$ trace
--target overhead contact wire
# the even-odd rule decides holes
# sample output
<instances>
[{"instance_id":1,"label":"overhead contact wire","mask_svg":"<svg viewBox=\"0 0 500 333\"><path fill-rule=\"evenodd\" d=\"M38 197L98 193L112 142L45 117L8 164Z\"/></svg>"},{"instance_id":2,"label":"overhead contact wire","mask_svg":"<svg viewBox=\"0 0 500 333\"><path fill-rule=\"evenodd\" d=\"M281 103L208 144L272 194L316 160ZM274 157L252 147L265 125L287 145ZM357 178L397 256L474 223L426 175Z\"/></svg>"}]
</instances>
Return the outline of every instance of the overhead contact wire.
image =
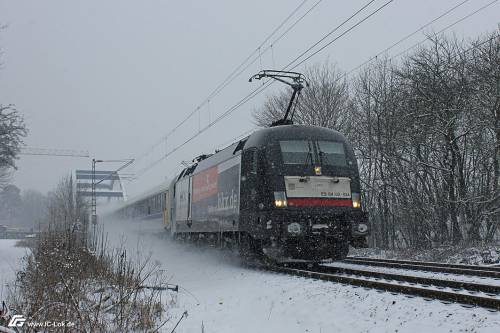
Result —
<instances>
[{"instance_id":1,"label":"overhead contact wire","mask_svg":"<svg viewBox=\"0 0 500 333\"><path fill-rule=\"evenodd\" d=\"M183 142L145 168L141 169L141 174L147 171L190 142L195 138L226 117L235 111L250 100L261 93L275 81L268 80L262 85L252 91L235 104L229 108L222 114L213 121ZM313 56L340 38L348 33L384 8L395 0L389 0L381 6L351 27L333 40L293 67L294 68ZM344 25L376 0L371 0L348 18L324 36L310 47L298 57L288 64L284 69L290 66L294 62L323 41L334 32Z\"/></svg>"}]
</instances>

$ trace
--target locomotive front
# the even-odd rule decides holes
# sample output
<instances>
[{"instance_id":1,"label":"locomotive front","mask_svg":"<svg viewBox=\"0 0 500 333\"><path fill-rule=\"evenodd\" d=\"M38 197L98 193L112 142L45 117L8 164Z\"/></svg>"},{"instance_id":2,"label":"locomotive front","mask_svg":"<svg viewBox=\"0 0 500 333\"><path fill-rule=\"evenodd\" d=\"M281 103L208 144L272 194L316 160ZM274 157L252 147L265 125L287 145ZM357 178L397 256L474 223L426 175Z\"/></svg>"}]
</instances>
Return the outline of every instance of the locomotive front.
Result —
<instances>
[{"instance_id":1,"label":"locomotive front","mask_svg":"<svg viewBox=\"0 0 500 333\"><path fill-rule=\"evenodd\" d=\"M330 258L339 259L347 256L349 243L355 246L363 246L369 231L367 214L362 211L361 204L359 172L353 150L347 140L339 132L319 127L296 125L286 125L264 129L253 134L248 138L243 151L241 177L241 217L240 228L248 233L252 243L252 248L262 252L266 256L277 259L288 258L296 259L319 260Z\"/></svg>"}]
</instances>

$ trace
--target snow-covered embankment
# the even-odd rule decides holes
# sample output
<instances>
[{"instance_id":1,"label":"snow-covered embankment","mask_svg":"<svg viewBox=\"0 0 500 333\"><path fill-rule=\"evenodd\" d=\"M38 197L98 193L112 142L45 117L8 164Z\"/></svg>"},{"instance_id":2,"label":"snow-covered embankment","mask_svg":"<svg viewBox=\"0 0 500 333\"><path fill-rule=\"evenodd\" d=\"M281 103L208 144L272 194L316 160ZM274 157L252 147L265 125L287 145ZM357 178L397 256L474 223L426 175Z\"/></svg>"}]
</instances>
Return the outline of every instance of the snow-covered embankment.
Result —
<instances>
[{"instance_id":1,"label":"snow-covered embankment","mask_svg":"<svg viewBox=\"0 0 500 333\"><path fill-rule=\"evenodd\" d=\"M175 243L161 236L163 232L161 225L153 221L140 223L127 221L105 221L111 242L124 245L130 253L148 256L162 266L171 277L170 282L181 286L177 300L169 310L173 318L164 328L168 333L186 309L189 314L175 331L179 333L200 332L203 324L204 332L342 332L448 332L453 331L497 332L500 323L500 314L479 308L469 309L455 304L445 305L437 301L426 301L420 298L412 298L327 282L270 273L248 269L241 266L237 257L230 253L207 248L196 248L188 245Z\"/></svg>"}]
</instances>

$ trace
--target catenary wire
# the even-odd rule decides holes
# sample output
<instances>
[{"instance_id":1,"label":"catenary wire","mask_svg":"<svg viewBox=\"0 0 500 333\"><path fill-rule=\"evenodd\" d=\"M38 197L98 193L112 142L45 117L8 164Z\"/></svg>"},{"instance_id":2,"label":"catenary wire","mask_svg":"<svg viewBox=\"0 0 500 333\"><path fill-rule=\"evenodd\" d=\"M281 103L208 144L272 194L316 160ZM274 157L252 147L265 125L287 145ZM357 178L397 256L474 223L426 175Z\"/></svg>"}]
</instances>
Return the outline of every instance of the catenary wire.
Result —
<instances>
[{"instance_id":1,"label":"catenary wire","mask_svg":"<svg viewBox=\"0 0 500 333\"><path fill-rule=\"evenodd\" d=\"M273 82L268 82L264 85L253 91L237 104L228 110L220 116L212 123L203 130L203 131L207 129L216 123L224 118L229 114L233 112L238 108L244 104L250 99L261 93L264 90ZM475 11L454 22L438 32L436 34L442 33L444 31L468 18L498 1L496 0L489 3ZM391 2L392 0L387 2L372 13L347 30L342 34L338 37L340 37L344 35L351 30L363 22L368 18L380 10ZM337 38L321 48L293 67L291 69L295 68L325 48L339 38ZM483 42L468 49L464 53L469 51L473 49L490 41L499 36L494 36ZM183 143L182 146L188 143L194 139L199 133L197 133ZM419 45L427 40L427 38L411 47L413 48ZM176 149L170 152L173 153L178 149ZM460 5L466 2L464 2L459 4ZM398 57L401 53L397 55ZM439 16L441 17L445 15Z\"/></svg>"},{"instance_id":2,"label":"catenary wire","mask_svg":"<svg viewBox=\"0 0 500 333\"><path fill-rule=\"evenodd\" d=\"M358 26L377 13L394 1L395 0L389 0L379 7L374 11L352 26L346 30L338 36L320 48L309 55L298 63L294 65L291 69L294 69L302 64L309 59L317 54L336 41L351 31ZM287 66L291 65L291 63L288 65Z\"/></svg>"},{"instance_id":3,"label":"catenary wire","mask_svg":"<svg viewBox=\"0 0 500 333\"><path fill-rule=\"evenodd\" d=\"M323 0L319 0L310 7L308 11L307 11L301 16L284 32L269 45L258 55L255 56L254 59L245 66L220 88L222 90L231 83L256 62L260 60L260 56L264 54L269 50L273 50L273 46L277 43L292 29Z\"/></svg>"},{"instance_id":4,"label":"catenary wire","mask_svg":"<svg viewBox=\"0 0 500 333\"><path fill-rule=\"evenodd\" d=\"M171 155L190 142L195 138L229 115L265 90L269 86L275 81L266 80L263 85L253 90L247 95L220 115L214 120L204 127L199 129L198 131L186 140L178 145L167 153L139 171L136 179L146 172ZM354 29L395 0L389 0L381 6L349 28L340 35L311 55L306 58L309 59L314 55L318 53L322 50ZM306 50L310 50L326 39L330 35L348 22L357 15L364 9L376 0L371 0L352 15L331 31L321 38L319 43L317 42ZM297 57L282 69L286 69L294 62L301 57ZM293 67L294 68L305 61L302 61ZM301 56L305 55L308 52L302 52Z\"/></svg>"},{"instance_id":5,"label":"catenary wire","mask_svg":"<svg viewBox=\"0 0 500 333\"><path fill-rule=\"evenodd\" d=\"M293 69L297 67L306 61L343 36L375 14L386 6L394 0L390 0L385 3L379 7L373 12L364 18L337 37L295 65L291 68ZM439 34L470 17L493 4L499 0L494 0L451 24L440 30L435 34ZM242 105L246 103L249 99L244 101L240 104L238 104L228 110L223 114L217 118L215 122L209 125L206 129L210 127L215 123L221 120L234 111ZM270 85L273 81L269 82L269 81L257 90L252 91L250 99L259 94ZM482 45L499 36L493 36L487 40L466 50L465 53ZM459 3L459 4L448 11L436 19L431 22L434 22L459 6L463 4L469 0ZM410 49L415 47L426 41L429 38L427 38L407 49L401 53L397 54L396 57L406 52ZM196 135L187 140L186 144L196 137ZM293 61L284 68L285 70ZM427 24L421 29L419 31L429 25Z\"/></svg>"},{"instance_id":6,"label":"catenary wire","mask_svg":"<svg viewBox=\"0 0 500 333\"><path fill-rule=\"evenodd\" d=\"M206 98L179 123L145 152L135 159L140 160L149 154L153 150L161 144L166 140L178 129L183 125L197 112L206 104L225 88L228 84L227 82L228 80L232 81L234 79L233 75L253 57L262 47L268 41L293 17L308 0L303 0L278 26L274 29L254 51L249 54L245 60L238 65ZM314 8L321 0L312 6ZM297 20L293 25L298 24ZM307 11L308 14L311 10L311 9Z\"/></svg>"},{"instance_id":7,"label":"catenary wire","mask_svg":"<svg viewBox=\"0 0 500 333\"><path fill-rule=\"evenodd\" d=\"M481 11L489 7L495 3L499 1L498 0L494 0L482 6L478 9L459 19L443 28L434 34L434 35L438 35L459 23L467 19ZM391 58L391 59L396 58L416 47L423 43L429 39L429 37L426 37L426 38L418 42L406 49L392 57Z\"/></svg>"},{"instance_id":8,"label":"catenary wire","mask_svg":"<svg viewBox=\"0 0 500 333\"><path fill-rule=\"evenodd\" d=\"M341 79L347 76L353 72L363 67L377 58L388 51L399 45L403 42L407 40L419 32L431 25L450 13L469 1L471 0L465 0L455 5L437 17L425 24L420 27L416 30L405 36L394 43L388 47L378 53L374 56L352 69L347 72L338 79Z\"/></svg>"},{"instance_id":9,"label":"catenary wire","mask_svg":"<svg viewBox=\"0 0 500 333\"><path fill-rule=\"evenodd\" d=\"M311 50L322 42L331 35L356 16L366 8L372 4L372 3L377 0L371 0L364 5L350 16L325 35L295 58L287 65L284 67L286 68L293 64L296 61L306 54ZM390 0L391 2L394 0Z\"/></svg>"}]
</instances>

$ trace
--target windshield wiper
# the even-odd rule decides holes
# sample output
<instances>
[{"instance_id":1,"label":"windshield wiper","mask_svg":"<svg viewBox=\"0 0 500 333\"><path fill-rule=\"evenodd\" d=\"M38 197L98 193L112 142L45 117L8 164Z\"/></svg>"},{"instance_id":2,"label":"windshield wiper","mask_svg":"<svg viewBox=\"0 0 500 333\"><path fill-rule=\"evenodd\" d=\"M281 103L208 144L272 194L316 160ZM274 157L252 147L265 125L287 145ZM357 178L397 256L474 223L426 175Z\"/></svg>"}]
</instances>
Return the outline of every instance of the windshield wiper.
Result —
<instances>
[{"instance_id":1,"label":"windshield wiper","mask_svg":"<svg viewBox=\"0 0 500 333\"><path fill-rule=\"evenodd\" d=\"M328 156L329 155L323 152L324 151L319 150L319 154L320 160L321 165L326 164L324 165L329 165L333 163L330 163Z\"/></svg>"},{"instance_id":2,"label":"windshield wiper","mask_svg":"<svg viewBox=\"0 0 500 333\"><path fill-rule=\"evenodd\" d=\"M310 146L308 142L308 153L307 151L305 162L304 160L303 165L307 165L308 161L309 159L310 161L310 165L314 164L313 163L311 147Z\"/></svg>"},{"instance_id":3,"label":"windshield wiper","mask_svg":"<svg viewBox=\"0 0 500 333\"><path fill-rule=\"evenodd\" d=\"M304 162L301 164L306 165L307 165L309 160L310 160L310 165L312 165L312 155L311 151L308 151L306 155L306 158Z\"/></svg>"}]
</instances>

